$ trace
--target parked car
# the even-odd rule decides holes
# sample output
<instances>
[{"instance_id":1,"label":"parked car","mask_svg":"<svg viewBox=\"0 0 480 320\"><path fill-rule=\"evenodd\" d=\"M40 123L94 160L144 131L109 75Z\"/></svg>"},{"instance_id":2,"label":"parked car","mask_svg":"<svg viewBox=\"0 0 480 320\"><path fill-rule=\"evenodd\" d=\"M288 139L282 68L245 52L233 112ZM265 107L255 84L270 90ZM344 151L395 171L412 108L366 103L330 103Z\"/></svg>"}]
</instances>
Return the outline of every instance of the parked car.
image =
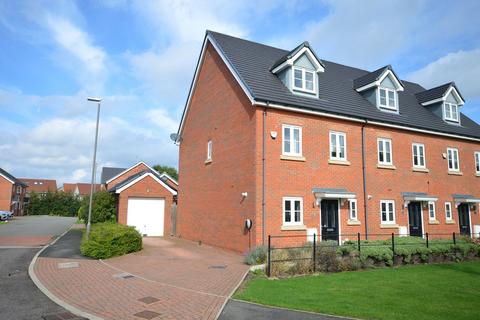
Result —
<instances>
[{"instance_id":1,"label":"parked car","mask_svg":"<svg viewBox=\"0 0 480 320\"><path fill-rule=\"evenodd\" d=\"M0 211L0 221L2 221L9 220L13 218L13 213L9 211Z\"/></svg>"}]
</instances>

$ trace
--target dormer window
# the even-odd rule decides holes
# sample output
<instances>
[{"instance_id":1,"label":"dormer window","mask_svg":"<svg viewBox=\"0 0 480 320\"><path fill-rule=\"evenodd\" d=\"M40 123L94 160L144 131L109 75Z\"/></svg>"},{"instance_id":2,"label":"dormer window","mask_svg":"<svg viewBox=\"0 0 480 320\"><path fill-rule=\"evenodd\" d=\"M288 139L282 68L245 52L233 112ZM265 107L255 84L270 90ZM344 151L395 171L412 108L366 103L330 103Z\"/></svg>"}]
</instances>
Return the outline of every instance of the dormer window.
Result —
<instances>
[{"instance_id":1,"label":"dormer window","mask_svg":"<svg viewBox=\"0 0 480 320\"><path fill-rule=\"evenodd\" d=\"M294 90L299 90L311 93L315 93L315 75L314 71L308 70L304 68L294 67L293 68L293 86Z\"/></svg>"},{"instance_id":2,"label":"dormer window","mask_svg":"<svg viewBox=\"0 0 480 320\"><path fill-rule=\"evenodd\" d=\"M379 87L379 103L378 103L380 108L384 108L390 110L396 111L398 110L397 105L397 93L395 90L387 88L381 87Z\"/></svg>"},{"instance_id":3,"label":"dormer window","mask_svg":"<svg viewBox=\"0 0 480 320\"><path fill-rule=\"evenodd\" d=\"M458 105L453 103L445 102L444 105L444 116L445 120L450 121L457 122L459 121L458 110Z\"/></svg>"}]
</instances>

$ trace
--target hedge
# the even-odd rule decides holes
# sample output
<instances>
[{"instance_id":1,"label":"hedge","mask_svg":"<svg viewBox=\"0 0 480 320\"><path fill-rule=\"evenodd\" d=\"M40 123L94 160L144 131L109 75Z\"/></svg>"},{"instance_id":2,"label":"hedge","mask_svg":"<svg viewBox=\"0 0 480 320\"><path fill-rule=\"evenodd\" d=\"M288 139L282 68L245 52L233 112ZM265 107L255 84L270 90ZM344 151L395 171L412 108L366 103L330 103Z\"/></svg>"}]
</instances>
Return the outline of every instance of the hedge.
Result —
<instances>
[{"instance_id":1,"label":"hedge","mask_svg":"<svg viewBox=\"0 0 480 320\"><path fill-rule=\"evenodd\" d=\"M66 193L61 191L57 192L50 192L50 191L45 194L40 194L35 192L31 192L29 196L29 201L26 210L27 215L45 215L68 216L72 217L77 215L78 210L80 206L80 200L71 193Z\"/></svg>"},{"instance_id":2,"label":"hedge","mask_svg":"<svg viewBox=\"0 0 480 320\"><path fill-rule=\"evenodd\" d=\"M114 223L99 223L93 224L88 241L85 234L83 238L80 248L82 255L98 259L104 259L122 255L142 250L142 237L138 231L133 227L131 227Z\"/></svg>"},{"instance_id":3,"label":"hedge","mask_svg":"<svg viewBox=\"0 0 480 320\"><path fill-rule=\"evenodd\" d=\"M113 195L107 191L100 191L93 194L92 212L91 219L91 223L106 222L114 222L116 219L116 210L115 199ZM78 210L78 218L84 221L88 221L88 212L90 196L85 196L82 201L80 207Z\"/></svg>"}]
</instances>

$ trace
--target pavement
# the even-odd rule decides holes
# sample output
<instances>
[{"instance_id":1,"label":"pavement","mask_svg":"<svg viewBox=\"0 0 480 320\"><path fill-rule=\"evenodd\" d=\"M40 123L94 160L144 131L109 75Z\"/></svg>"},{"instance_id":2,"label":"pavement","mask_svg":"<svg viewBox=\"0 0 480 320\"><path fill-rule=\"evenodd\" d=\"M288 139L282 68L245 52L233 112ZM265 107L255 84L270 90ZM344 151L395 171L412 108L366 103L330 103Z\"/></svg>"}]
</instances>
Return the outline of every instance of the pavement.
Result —
<instances>
[{"instance_id":1,"label":"pavement","mask_svg":"<svg viewBox=\"0 0 480 320\"><path fill-rule=\"evenodd\" d=\"M83 231L79 229L71 229L57 241L43 250L38 257L57 258L80 259L85 259L90 260L91 258L83 256L80 251L80 245L83 234Z\"/></svg>"},{"instance_id":2,"label":"pavement","mask_svg":"<svg viewBox=\"0 0 480 320\"><path fill-rule=\"evenodd\" d=\"M5 224L0 225L0 247L24 247L43 246L49 243L57 236L61 235L66 230L70 228L75 223L76 218L69 217L47 216L22 216L20 217L14 217L14 219Z\"/></svg>"},{"instance_id":3,"label":"pavement","mask_svg":"<svg viewBox=\"0 0 480 320\"><path fill-rule=\"evenodd\" d=\"M48 220L41 217L22 217L21 219L17 218L7 224L0 225L0 239L5 239L7 234L9 238L8 247L0 247L0 319L5 320L41 320L82 319L75 316L65 309L53 302L39 290L31 280L28 274L28 269L30 262L40 249L40 245L51 240L53 238L68 229L75 219L56 217L48 217ZM42 241L32 241L34 235L39 235L45 234ZM52 224L51 230L48 226L43 225L44 221ZM33 230L36 223L41 222L43 223L37 225L38 231ZM62 224L64 229L59 228ZM72 221L67 223L64 221ZM4 241L3 244L8 243Z\"/></svg>"}]
</instances>

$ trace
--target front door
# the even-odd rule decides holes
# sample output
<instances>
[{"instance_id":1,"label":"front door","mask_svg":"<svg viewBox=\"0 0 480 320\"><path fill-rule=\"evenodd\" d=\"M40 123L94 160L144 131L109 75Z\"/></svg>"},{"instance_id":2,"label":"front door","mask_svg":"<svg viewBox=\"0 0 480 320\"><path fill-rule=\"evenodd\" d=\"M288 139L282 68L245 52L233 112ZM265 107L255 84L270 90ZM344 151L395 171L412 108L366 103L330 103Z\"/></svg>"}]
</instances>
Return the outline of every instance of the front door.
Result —
<instances>
[{"instance_id":1,"label":"front door","mask_svg":"<svg viewBox=\"0 0 480 320\"><path fill-rule=\"evenodd\" d=\"M408 204L409 224L409 230L410 236L415 236L422 237L423 234L422 221L421 206L420 202L412 202Z\"/></svg>"},{"instance_id":2,"label":"front door","mask_svg":"<svg viewBox=\"0 0 480 320\"><path fill-rule=\"evenodd\" d=\"M338 242L339 238L339 229L338 204L338 200L321 200L321 222L322 240L333 240Z\"/></svg>"},{"instance_id":3,"label":"front door","mask_svg":"<svg viewBox=\"0 0 480 320\"><path fill-rule=\"evenodd\" d=\"M469 209L468 204L463 203L458 206L460 233L463 235L470 235L470 224Z\"/></svg>"}]
</instances>

